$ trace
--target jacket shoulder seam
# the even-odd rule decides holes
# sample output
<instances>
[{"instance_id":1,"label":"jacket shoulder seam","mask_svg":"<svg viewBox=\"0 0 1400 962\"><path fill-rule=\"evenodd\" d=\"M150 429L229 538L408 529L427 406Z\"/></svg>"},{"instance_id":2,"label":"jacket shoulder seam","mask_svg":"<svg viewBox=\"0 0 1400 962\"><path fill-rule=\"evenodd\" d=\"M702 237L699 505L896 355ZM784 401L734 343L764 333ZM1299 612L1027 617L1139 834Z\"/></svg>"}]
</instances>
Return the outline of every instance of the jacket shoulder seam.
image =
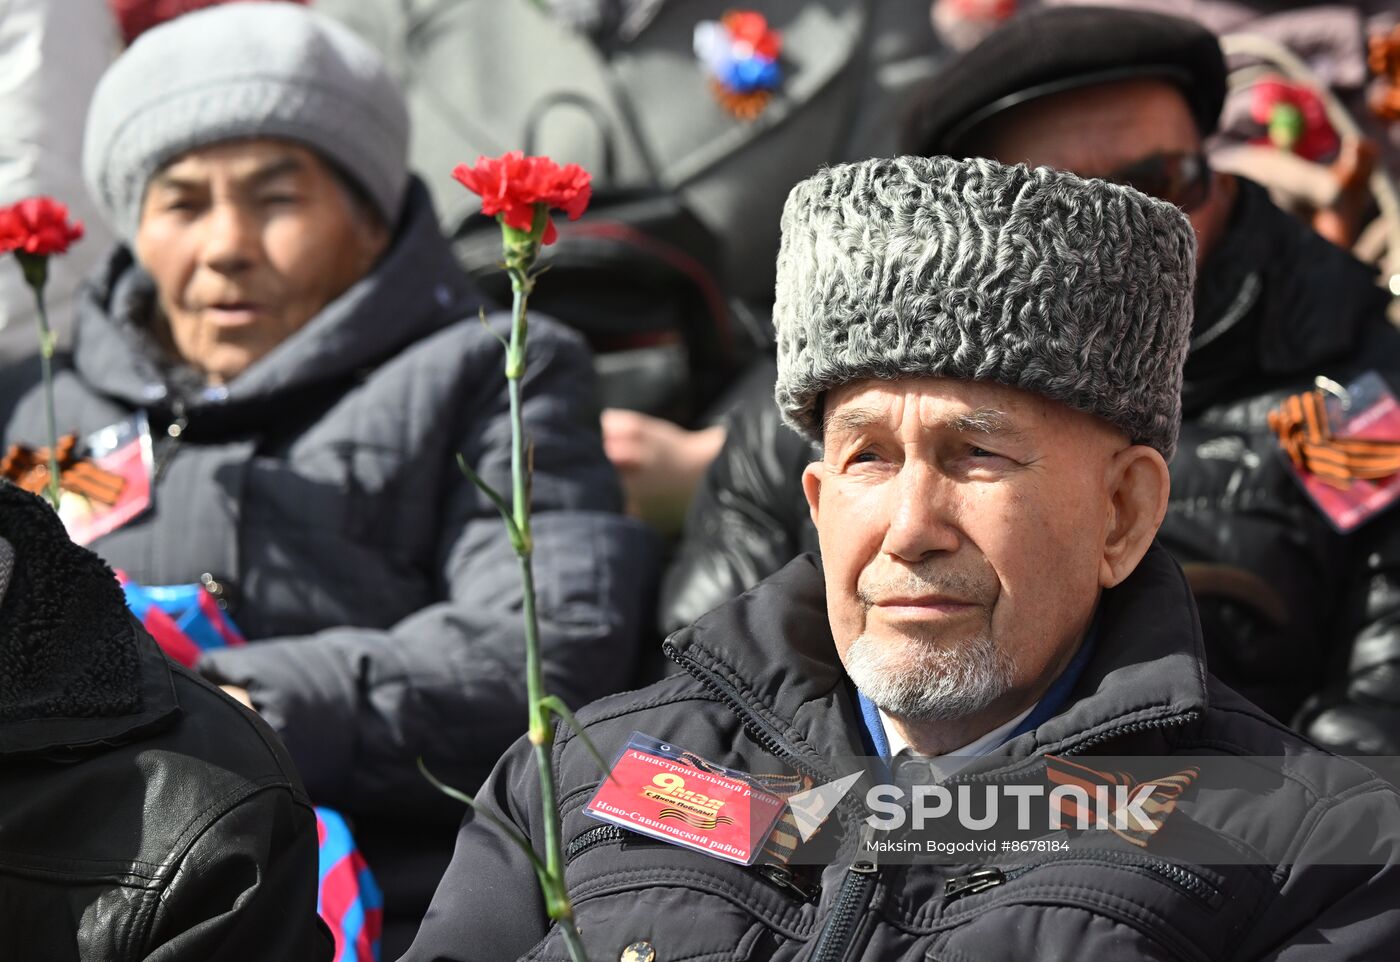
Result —
<instances>
[{"instance_id":1,"label":"jacket shoulder seam","mask_svg":"<svg viewBox=\"0 0 1400 962\"><path fill-rule=\"evenodd\" d=\"M294 796L309 803L294 772L284 761L281 748L272 741L253 715L235 705L223 703L223 695L205 689L211 683L186 667L171 661L170 666L172 671L200 689L202 695L221 704L225 710L225 714L232 715L247 729L253 733L265 750L275 772L269 772L249 781L260 785L273 778L280 777Z\"/></svg>"}]
</instances>

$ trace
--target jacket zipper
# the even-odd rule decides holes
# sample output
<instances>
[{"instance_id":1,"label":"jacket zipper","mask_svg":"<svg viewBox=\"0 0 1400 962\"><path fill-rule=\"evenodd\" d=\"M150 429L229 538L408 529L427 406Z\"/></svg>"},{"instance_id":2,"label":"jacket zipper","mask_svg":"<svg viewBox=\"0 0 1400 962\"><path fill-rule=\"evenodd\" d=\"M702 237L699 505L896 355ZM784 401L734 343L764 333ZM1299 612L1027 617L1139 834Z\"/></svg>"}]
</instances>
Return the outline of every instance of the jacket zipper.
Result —
<instances>
[{"instance_id":1,"label":"jacket zipper","mask_svg":"<svg viewBox=\"0 0 1400 962\"><path fill-rule=\"evenodd\" d=\"M1186 894L1211 907L1219 900L1220 890L1207 880L1183 867L1160 859L1124 852L1098 851L1065 852L1066 853L1007 869L990 868L947 879L944 890L945 904L966 896L979 893L1014 880L1040 867L1066 862L1096 862L1144 869L1167 881Z\"/></svg>"},{"instance_id":2,"label":"jacket zipper","mask_svg":"<svg viewBox=\"0 0 1400 962\"><path fill-rule=\"evenodd\" d=\"M867 823L862 827L858 848L853 862L846 874L830 915L818 938L811 962L842 962L846 957L861 920L869 906L878 876L878 861L876 853L867 845L873 837L873 830Z\"/></svg>"},{"instance_id":3,"label":"jacket zipper","mask_svg":"<svg viewBox=\"0 0 1400 962\"><path fill-rule=\"evenodd\" d=\"M153 485L162 479L170 463L181 444L190 419L184 401L177 396L172 402L170 410L171 419L165 432L166 437L153 456L152 479Z\"/></svg>"},{"instance_id":4,"label":"jacket zipper","mask_svg":"<svg viewBox=\"0 0 1400 962\"><path fill-rule=\"evenodd\" d=\"M568 844L565 854L565 860L567 864L590 849L602 844L612 841L621 841L630 833L616 825L605 824L587 830L576 837Z\"/></svg>"},{"instance_id":5,"label":"jacket zipper","mask_svg":"<svg viewBox=\"0 0 1400 962\"><path fill-rule=\"evenodd\" d=\"M767 863L755 865L753 869L768 881L788 895L796 898L805 903L814 904L820 899L820 885L809 882L802 878L785 865Z\"/></svg>"},{"instance_id":6,"label":"jacket zipper","mask_svg":"<svg viewBox=\"0 0 1400 962\"><path fill-rule=\"evenodd\" d=\"M1073 747L1074 749L1061 753L1067 755L1077 755L1090 748L1124 735L1161 728L1176 727L1199 718L1199 712L1190 710L1169 718L1155 719L1132 723L1101 733Z\"/></svg>"}]
</instances>

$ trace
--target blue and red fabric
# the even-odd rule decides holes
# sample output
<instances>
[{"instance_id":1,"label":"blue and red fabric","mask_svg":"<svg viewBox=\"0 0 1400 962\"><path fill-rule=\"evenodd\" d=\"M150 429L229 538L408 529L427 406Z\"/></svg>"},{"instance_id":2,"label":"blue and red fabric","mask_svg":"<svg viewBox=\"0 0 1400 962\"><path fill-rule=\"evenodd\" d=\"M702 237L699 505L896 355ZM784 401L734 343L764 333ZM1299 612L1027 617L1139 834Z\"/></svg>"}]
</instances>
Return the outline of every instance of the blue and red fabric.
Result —
<instances>
[{"instance_id":1,"label":"blue and red fabric","mask_svg":"<svg viewBox=\"0 0 1400 962\"><path fill-rule=\"evenodd\" d=\"M118 579L124 590L128 607L171 659L187 667L193 667L203 651L247 644L242 635L208 590L198 584L163 586L144 586L130 580L124 573L118 572Z\"/></svg>"},{"instance_id":2,"label":"blue and red fabric","mask_svg":"<svg viewBox=\"0 0 1400 962\"><path fill-rule=\"evenodd\" d=\"M382 894L354 840L345 818L332 809L316 806L319 847L318 865L319 877L317 911L332 932L335 942L334 962L378 962L383 912ZM191 668L204 651L247 643L230 617L202 585L144 586L117 572L129 608L171 659Z\"/></svg>"},{"instance_id":3,"label":"blue and red fabric","mask_svg":"<svg viewBox=\"0 0 1400 962\"><path fill-rule=\"evenodd\" d=\"M704 21L696 26L693 37L693 49L705 68L716 96L727 110L744 119L753 119L762 111L782 82L782 72L779 60L781 49L781 34L771 29L763 15L754 11L737 10L726 13L719 21Z\"/></svg>"},{"instance_id":4,"label":"blue and red fabric","mask_svg":"<svg viewBox=\"0 0 1400 962\"><path fill-rule=\"evenodd\" d=\"M384 900L373 876L355 844L345 819L333 810L317 807L316 811L320 841L318 913L330 928L335 938L334 962L378 962Z\"/></svg>"}]
</instances>

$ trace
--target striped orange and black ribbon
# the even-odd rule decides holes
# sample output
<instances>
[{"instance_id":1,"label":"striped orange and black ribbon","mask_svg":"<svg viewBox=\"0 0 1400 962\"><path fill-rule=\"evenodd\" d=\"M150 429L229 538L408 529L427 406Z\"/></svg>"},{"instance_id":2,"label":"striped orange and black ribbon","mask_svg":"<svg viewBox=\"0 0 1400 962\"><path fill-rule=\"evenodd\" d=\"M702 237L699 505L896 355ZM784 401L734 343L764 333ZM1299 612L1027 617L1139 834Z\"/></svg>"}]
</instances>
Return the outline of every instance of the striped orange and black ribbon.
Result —
<instances>
[{"instance_id":1,"label":"striped orange and black ribbon","mask_svg":"<svg viewBox=\"0 0 1400 962\"><path fill-rule=\"evenodd\" d=\"M1400 471L1400 441L1334 437L1329 424L1324 395L1318 390L1288 397L1279 408L1268 414L1268 426L1278 437L1284 450L1297 468L1338 489L1346 490L1354 479L1380 480Z\"/></svg>"},{"instance_id":2,"label":"striped orange and black ribbon","mask_svg":"<svg viewBox=\"0 0 1400 962\"><path fill-rule=\"evenodd\" d=\"M59 467L59 485L62 491L69 491L109 507L117 503L126 484L126 478L99 467L89 459L76 457L78 439L74 433L59 438L54 459ZM34 449L24 445L12 444L0 458L0 477L33 494L43 494L48 488L50 454L48 448Z\"/></svg>"},{"instance_id":3,"label":"striped orange and black ribbon","mask_svg":"<svg viewBox=\"0 0 1400 962\"><path fill-rule=\"evenodd\" d=\"M1140 780L1124 771L1100 771L1062 757L1046 754L1047 780L1058 786L1072 786L1082 789L1088 799L1096 799L1100 788L1111 789L1115 793L1108 796L1108 810L1101 813L1084 810L1077 800L1067 795L1057 797L1056 802L1063 818L1077 825L1082 818L1088 824L1098 824L1095 814L1101 814L1107 823L1106 827L1116 835L1138 847L1146 847L1155 833L1161 829L1166 819L1175 809L1180 798L1199 775L1199 769L1193 766L1158 778ZM1117 825L1116 791L1121 788L1131 797L1141 786L1151 784L1153 788L1148 798L1141 803L1140 810L1149 819L1147 824L1128 824L1123 827Z\"/></svg>"}]
</instances>

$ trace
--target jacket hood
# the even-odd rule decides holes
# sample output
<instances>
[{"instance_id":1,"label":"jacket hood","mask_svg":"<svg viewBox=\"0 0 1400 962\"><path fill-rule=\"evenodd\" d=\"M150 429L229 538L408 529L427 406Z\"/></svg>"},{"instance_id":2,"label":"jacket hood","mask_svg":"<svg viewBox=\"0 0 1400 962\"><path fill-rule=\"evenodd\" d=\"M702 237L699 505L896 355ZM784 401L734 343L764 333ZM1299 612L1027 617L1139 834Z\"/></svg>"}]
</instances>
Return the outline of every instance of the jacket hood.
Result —
<instances>
[{"instance_id":1,"label":"jacket hood","mask_svg":"<svg viewBox=\"0 0 1400 962\"><path fill-rule=\"evenodd\" d=\"M1183 406L1188 413L1221 400L1260 390L1259 381L1315 374L1318 368L1354 353L1368 326L1384 316L1387 294L1375 284L1374 271L1272 203L1263 187L1238 177L1238 196L1227 232L1198 273L1193 336L1184 371Z\"/></svg>"},{"instance_id":2,"label":"jacket hood","mask_svg":"<svg viewBox=\"0 0 1400 962\"><path fill-rule=\"evenodd\" d=\"M154 283L125 246L118 247L81 295L71 362L81 377L98 392L138 408L178 397L189 410L216 405L230 411L341 381L378 364L410 344L476 311L481 302L475 287L458 266L442 234L425 187L415 179L409 191L400 225L390 246L373 269L294 334L226 385L208 388L196 373L166 358L150 333L156 300Z\"/></svg>"},{"instance_id":3,"label":"jacket hood","mask_svg":"<svg viewBox=\"0 0 1400 962\"><path fill-rule=\"evenodd\" d=\"M169 669L158 649L130 615L113 572L91 552L72 543L48 503L8 483L0 482L0 540L9 563L0 564L0 723L0 755L116 742L174 719L177 708Z\"/></svg>"},{"instance_id":4,"label":"jacket hood","mask_svg":"<svg viewBox=\"0 0 1400 962\"><path fill-rule=\"evenodd\" d=\"M827 619L822 572L818 557L804 554L736 600L717 609L667 639L668 652L685 667L718 677L736 696L741 708L774 729L820 772L824 758L865 754L857 739L858 725L847 679L836 652ZM1017 737L987 757L1003 761L1047 753L1072 753L1122 731L1180 726L1204 714L1208 701L1203 646L1195 605L1182 572L1165 550L1155 543L1133 573L1119 586L1104 593L1099 605L1096 646L1064 710L1032 732Z\"/></svg>"}]
</instances>

